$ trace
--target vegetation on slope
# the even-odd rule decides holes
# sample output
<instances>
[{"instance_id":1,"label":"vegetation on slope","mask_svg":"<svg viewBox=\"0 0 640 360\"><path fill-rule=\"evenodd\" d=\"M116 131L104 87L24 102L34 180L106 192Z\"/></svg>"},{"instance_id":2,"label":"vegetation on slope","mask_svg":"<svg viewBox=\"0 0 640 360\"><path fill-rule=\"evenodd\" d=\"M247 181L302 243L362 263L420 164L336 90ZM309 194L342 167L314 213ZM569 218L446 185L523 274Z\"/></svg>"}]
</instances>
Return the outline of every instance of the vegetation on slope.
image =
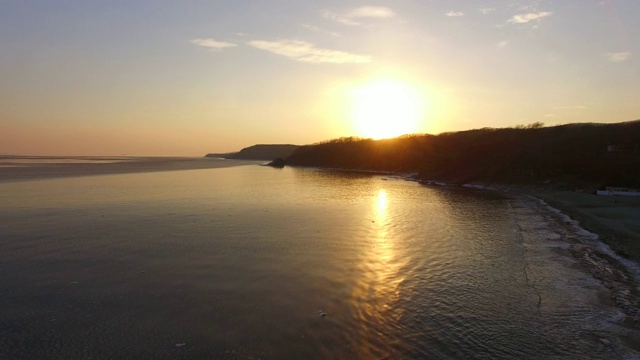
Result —
<instances>
[{"instance_id":1,"label":"vegetation on slope","mask_svg":"<svg viewBox=\"0 0 640 360\"><path fill-rule=\"evenodd\" d=\"M511 128L488 128L434 135L413 135L383 140L352 138L342 138L316 144L299 147L286 161L288 165L327 167L360 170L415 172L423 179L460 183L476 182L543 183L549 181L562 182L570 186L600 186L609 185L633 187L640 187L640 121L611 124L573 124L550 127L544 127L539 123Z\"/></svg>"}]
</instances>

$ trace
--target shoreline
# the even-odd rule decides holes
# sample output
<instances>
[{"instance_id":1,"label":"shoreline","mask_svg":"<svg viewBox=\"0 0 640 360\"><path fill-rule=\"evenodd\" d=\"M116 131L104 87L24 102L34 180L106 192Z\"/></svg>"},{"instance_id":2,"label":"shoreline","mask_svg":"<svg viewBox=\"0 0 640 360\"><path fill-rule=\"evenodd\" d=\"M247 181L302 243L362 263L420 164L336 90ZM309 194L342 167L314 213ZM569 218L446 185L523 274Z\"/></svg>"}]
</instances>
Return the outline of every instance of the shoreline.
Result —
<instances>
[{"instance_id":1,"label":"shoreline","mask_svg":"<svg viewBox=\"0 0 640 360\"><path fill-rule=\"evenodd\" d=\"M615 253L640 265L640 197L610 196L603 196L580 191L560 190L543 185L494 183L488 184L477 183L451 184L438 181L418 178L417 174L392 171L298 166L291 167L315 169L319 170L356 173L385 176L394 176L410 181L418 182L424 186L447 187L462 187L474 189L501 192L517 196L526 195L543 201L552 208L556 209L573 220L577 221L580 227L597 235L600 240L611 248Z\"/></svg>"},{"instance_id":2,"label":"shoreline","mask_svg":"<svg viewBox=\"0 0 640 360\"><path fill-rule=\"evenodd\" d=\"M488 184L474 183L458 185L422 180L421 183L427 186L454 186L505 193L515 196L528 196L545 202L550 207L554 208L578 223L580 227L598 236L600 240L621 256L640 264L640 197L612 196L598 195L582 191L560 190L548 187L523 184L512 184L496 183Z\"/></svg>"},{"instance_id":3,"label":"shoreline","mask_svg":"<svg viewBox=\"0 0 640 360\"><path fill-rule=\"evenodd\" d=\"M637 285L640 281L640 237L640 199L632 197L606 196L570 191L544 191L527 195L536 199L549 208L556 211L561 218L578 232L587 232L588 241L567 238L570 243L569 251L579 264L610 291L610 299L627 317L620 325L636 330L640 329L640 289ZM640 335L629 333L625 343L640 352Z\"/></svg>"},{"instance_id":4,"label":"shoreline","mask_svg":"<svg viewBox=\"0 0 640 360\"><path fill-rule=\"evenodd\" d=\"M453 186L492 191L523 200L545 217L558 229L571 229L564 239L568 245L567 255L572 257L580 268L599 281L608 291L608 296L601 299L601 304L613 303L626 317L618 324L624 328L634 329L621 338L627 345L635 350L640 352L640 334L635 332L640 329L640 245L640 197L601 196L585 192L562 190L530 185L502 184L475 184L453 185L430 181L420 181L427 186Z\"/></svg>"},{"instance_id":5,"label":"shoreline","mask_svg":"<svg viewBox=\"0 0 640 360\"><path fill-rule=\"evenodd\" d=\"M528 194L542 200L552 207L557 209L580 224L583 228L595 234L614 251L620 255L635 262L640 264L640 198L617 196L601 196L585 193L566 191L542 191Z\"/></svg>"},{"instance_id":6,"label":"shoreline","mask_svg":"<svg viewBox=\"0 0 640 360\"><path fill-rule=\"evenodd\" d=\"M523 203L527 207L538 213L555 236L549 237L545 246L553 246L556 241L560 241L563 245L553 251L573 259L567 265L574 269L578 269L596 281L602 286L601 290L594 288L598 293L594 300L603 309L613 307L619 310L622 317L610 321L613 327L605 331L592 330L594 339L614 348L619 341L635 351L640 351L640 290L637 285L640 277L640 267L638 263L623 257L612 249L599 235L585 228L577 220L570 217L565 210L554 207L538 196L525 193L506 192L510 197ZM556 275L560 278L572 278L571 271L566 275L561 273ZM536 231L535 227L524 232ZM537 287L537 280L532 285Z\"/></svg>"},{"instance_id":7,"label":"shoreline","mask_svg":"<svg viewBox=\"0 0 640 360\"><path fill-rule=\"evenodd\" d=\"M540 206L550 212L543 215L555 222L558 228L567 228L571 231L562 236L568 245L567 251L582 269L603 285L608 291L607 296L603 296L599 301L604 306L610 305L616 307L624 314L624 318L615 322L621 327L620 340L635 351L640 351L640 290L637 285L640 278L640 266L638 262L622 255L617 251L599 234L584 227L582 223L573 216L568 215L569 211L575 214L581 213L574 204L573 209L564 202L561 209L551 205L543 199L529 195L535 203L531 204L532 207ZM567 194L556 194L552 197L546 194L547 198L560 203L557 198Z\"/></svg>"},{"instance_id":8,"label":"shoreline","mask_svg":"<svg viewBox=\"0 0 640 360\"><path fill-rule=\"evenodd\" d=\"M627 345L635 350L640 351L640 316L640 254L640 197L602 196L583 192L502 185L483 189L501 192L522 199L528 199L531 208L544 209L539 213L549 219L554 227L570 229L570 233L565 233L564 238L568 245L568 252L580 267L607 288L609 297L601 299L601 304L613 303L626 316L618 325L631 330L622 339ZM470 186L481 190L481 186Z\"/></svg>"}]
</instances>

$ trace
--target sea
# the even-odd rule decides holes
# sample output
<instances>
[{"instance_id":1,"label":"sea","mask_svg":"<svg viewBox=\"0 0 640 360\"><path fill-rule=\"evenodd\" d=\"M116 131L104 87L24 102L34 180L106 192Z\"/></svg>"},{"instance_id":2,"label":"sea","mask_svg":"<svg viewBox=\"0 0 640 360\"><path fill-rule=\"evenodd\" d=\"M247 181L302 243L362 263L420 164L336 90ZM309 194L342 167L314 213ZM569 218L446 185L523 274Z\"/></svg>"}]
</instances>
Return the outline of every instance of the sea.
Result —
<instances>
[{"instance_id":1,"label":"sea","mask_svg":"<svg viewBox=\"0 0 640 360\"><path fill-rule=\"evenodd\" d=\"M64 166L51 175L64 159L30 159L6 163L0 170L0 359L639 359L636 328L611 298L611 291L569 251L576 244L597 244L599 240L566 217L535 198L496 191L459 187L422 185L403 176L306 168L271 168L256 162L198 159L203 168L139 172L113 173L76 172L66 178ZM34 173L46 165L48 176L2 179L2 173L12 166L29 166ZM69 162L93 162L89 158ZM111 162L100 158L94 164Z\"/></svg>"}]
</instances>

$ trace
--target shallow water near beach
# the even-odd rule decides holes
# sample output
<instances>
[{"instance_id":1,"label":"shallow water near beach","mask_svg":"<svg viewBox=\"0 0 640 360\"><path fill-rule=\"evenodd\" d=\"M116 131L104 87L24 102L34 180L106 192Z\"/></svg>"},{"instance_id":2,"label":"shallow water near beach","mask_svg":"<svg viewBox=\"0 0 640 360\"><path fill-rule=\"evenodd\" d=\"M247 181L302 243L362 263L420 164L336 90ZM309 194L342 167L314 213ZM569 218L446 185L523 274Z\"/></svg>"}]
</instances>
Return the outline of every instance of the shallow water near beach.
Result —
<instances>
[{"instance_id":1,"label":"shallow water near beach","mask_svg":"<svg viewBox=\"0 0 640 360\"><path fill-rule=\"evenodd\" d=\"M640 357L624 340L635 337L637 332L624 325L625 314L609 300L609 291L572 257L569 248L572 243L593 241L539 202L475 189L430 187L388 176L289 168L277 169L252 165L222 168L62 178L0 183L0 336L0 358L51 359L117 358L122 359L302 359L467 358L490 359L534 358L599 359Z\"/></svg>"}]
</instances>

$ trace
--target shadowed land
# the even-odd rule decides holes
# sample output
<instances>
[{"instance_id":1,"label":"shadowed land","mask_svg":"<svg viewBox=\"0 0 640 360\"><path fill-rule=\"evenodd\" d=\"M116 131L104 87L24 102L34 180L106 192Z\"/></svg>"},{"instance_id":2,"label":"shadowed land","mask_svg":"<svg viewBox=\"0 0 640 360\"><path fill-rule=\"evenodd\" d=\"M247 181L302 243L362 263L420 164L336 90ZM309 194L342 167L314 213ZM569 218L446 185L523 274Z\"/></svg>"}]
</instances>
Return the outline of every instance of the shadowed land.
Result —
<instances>
[{"instance_id":1,"label":"shadowed land","mask_svg":"<svg viewBox=\"0 0 640 360\"><path fill-rule=\"evenodd\" d=\"M544 127L538 123L523 127L495 129L488 128L434 135L409 135L392 139L380 140L345 138L299 147L285 162L289 165L413 173L418 173L421 179L460 184L471 182L532 185L543 184L563 189L583 188L591 191L603 186L640 187L640 121L612 124L574 124L550 127Z\"/></svg>"}]
</instances>

